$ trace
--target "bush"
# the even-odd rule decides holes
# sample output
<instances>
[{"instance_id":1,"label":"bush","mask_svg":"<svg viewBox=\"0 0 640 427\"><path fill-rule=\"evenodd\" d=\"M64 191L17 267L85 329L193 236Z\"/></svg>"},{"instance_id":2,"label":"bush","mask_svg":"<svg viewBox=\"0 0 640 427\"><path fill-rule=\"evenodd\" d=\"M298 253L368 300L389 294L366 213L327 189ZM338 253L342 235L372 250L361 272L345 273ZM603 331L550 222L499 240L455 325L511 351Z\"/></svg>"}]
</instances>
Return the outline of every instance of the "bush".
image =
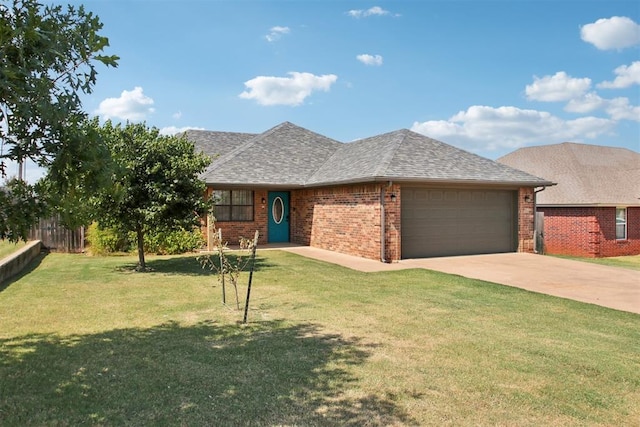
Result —
<instances>
[{"instance_id":1,"label":"bush","mask_svg":"<svg viewBox=\"0 0 640 427\"><path fill-rule=\"evenodd\" d=\"M152 254L178 254L195 251L201 248L205 242L204 236L200 230L196 228L190 231L181 228L173 230L148 232L145 236L145 253ZM100 227L98 223L93 223L88 229L86 238L89 245L90 252L95 255L103 255L120 252L129 252L137 250L137 242L135 232L123 233L119 232L112 228L104 227Z\"/></svg>"},{"instance_id":2,"label":"bush","mask_svg":"<svg viewBox=\"0 0 640 427\"><path fill-rule=\"evenodd\" d=\"M179 228L174 230L158 232L149 232L145 237L145 252L159 254L178 254L195 251L203 247L205 240L201 231L196 228L191 231Z\"/></svg>"},{"instance_id":3,"label":"bush","mask_svg":"<svg viewBox=\"0 0 640 427\"><path fill-rule=\"evenodd\" d=\"M94 222L88 228L86 238L91 253L95 255L105 255L111 253L124 252L128 252L135 247L127 234L119 232L112 228L101 228L98 223Z\"/></svg>"}]
</instances>

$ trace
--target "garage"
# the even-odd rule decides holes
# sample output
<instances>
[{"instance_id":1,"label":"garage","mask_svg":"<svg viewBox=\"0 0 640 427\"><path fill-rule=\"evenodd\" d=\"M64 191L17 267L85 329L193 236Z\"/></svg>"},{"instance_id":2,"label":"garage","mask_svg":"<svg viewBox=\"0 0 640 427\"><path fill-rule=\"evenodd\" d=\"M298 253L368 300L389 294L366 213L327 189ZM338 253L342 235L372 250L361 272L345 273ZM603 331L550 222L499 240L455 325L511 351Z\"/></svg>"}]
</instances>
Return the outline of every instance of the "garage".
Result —
<instances>
[{"instance_id":1,"label":"garage","mask_svg":"<svg viewBox=\"0 0 640 427\"><path fill-rule=\"evenodd\" d=\"M402 187L401 194L401 226L402 234L401 242L402 258L417 258L460 255L512 252L517 251L517 192L509 190Z\"/></svg>"}]
</instances>

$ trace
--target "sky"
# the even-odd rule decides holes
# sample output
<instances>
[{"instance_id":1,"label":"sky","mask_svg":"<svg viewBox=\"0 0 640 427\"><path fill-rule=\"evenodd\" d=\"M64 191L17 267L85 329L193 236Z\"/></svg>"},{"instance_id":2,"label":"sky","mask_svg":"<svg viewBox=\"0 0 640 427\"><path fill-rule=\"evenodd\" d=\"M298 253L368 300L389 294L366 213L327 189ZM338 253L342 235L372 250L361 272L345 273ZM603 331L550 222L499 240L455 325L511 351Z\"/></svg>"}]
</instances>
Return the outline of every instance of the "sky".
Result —
<instances>
[{"instance_id":1,"label":"sky","mask_svg":"<svg viewBox=\"0 0 640 427\"><path fill-rule=\"evenodd\" d=\"M87 0L55 3L81 5L98 16L104 25L101 33L111 41L104 53L121 56L118 68L97 67L99 75L93 93L82 97L85 111L104 120L144 122L168 135L188 129L260 133L287 121L342 142L346 142L406 128L494 160L520 147L559 143L568 141L640 150L640 2L609 0L531 0L259 1L161 1ZM27 176L34 177L40 173L35 167L27 167Z\"/></svg>"}]
</instances>

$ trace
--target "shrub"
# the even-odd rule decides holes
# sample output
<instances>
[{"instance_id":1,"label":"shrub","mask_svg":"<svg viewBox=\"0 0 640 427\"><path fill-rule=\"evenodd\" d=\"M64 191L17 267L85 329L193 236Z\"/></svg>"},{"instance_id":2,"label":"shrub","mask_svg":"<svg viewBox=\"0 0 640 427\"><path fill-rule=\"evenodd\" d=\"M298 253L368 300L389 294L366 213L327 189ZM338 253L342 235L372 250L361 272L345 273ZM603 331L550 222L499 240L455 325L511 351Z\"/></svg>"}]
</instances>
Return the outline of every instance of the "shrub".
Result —
<instances>
[{"instance_id":1,"label":"shrub","mask_svg":"<svg viewBox=\"0 0 640 427\"><path fill-rule=\"evenodd\" d=\"M145 252L153 254L178 254L195 251L201 248L205 242L204 236L200 230L196 228L191 231L180 228L175 230L155 231L151 231L145 234ZM90 252L95 255L106 255L111 253L136 251L136 236L134 232L122 233L112 228L102 227L97 223L93 223L88 229L86 238L89 245Z\"/></svg>"},{"instance_id":2,"label":"shrub","mask_svg":"<svg viewBox=\"0 0 640 427\"><path fill-rule=\"evenodd\" d=\"M131 250L132 248L131 240L127 234L108 227L102 228L96 221L88 227L86 238L91 253L95 255L105 255L110 253L127 252Z\"/></svg>"}]
</instances>

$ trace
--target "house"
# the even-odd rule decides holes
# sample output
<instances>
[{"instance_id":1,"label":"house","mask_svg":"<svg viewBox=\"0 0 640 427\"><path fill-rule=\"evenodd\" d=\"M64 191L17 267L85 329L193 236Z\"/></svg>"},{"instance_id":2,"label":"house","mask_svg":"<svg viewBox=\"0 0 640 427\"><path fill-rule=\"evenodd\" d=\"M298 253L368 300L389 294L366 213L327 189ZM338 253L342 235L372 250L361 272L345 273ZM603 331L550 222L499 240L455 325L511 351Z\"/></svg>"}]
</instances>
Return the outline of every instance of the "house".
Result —
<instances>
[{"instance_id":1,"label":"house","mask_svg":"<svg viewBox=\"0 0 640 427\"><path fill-rule=\"evenodd\" d=\"M640 254L640 154L629 149L564 142L560 144L522 148L499 159L498 162L541 176L556 182L557 186L548 188L537 194L537 208L541 223L539 228L543 231L545 252L552 254L560 254L589 257L607 257Z\"/></svg>"},{"instance_id":2,"label":"house","mask_svg":"<svg viewBox=\"0 0 640 427\"><path fill-rule=\"evenodd\" d=\"M261 243L290 242L388 262L406 258L522 251L533 252L534 190L552 184L545 180L405 129L348 143L342 143L287 122L259 134L219 132L191 130L185 134L202 151L215 158L202 177L207 185L207 194L216 196L215 216L217 228L222 229L225 240L235 242L240 236L251 237L258 229Z\"/></svg>"}]
</instances>

